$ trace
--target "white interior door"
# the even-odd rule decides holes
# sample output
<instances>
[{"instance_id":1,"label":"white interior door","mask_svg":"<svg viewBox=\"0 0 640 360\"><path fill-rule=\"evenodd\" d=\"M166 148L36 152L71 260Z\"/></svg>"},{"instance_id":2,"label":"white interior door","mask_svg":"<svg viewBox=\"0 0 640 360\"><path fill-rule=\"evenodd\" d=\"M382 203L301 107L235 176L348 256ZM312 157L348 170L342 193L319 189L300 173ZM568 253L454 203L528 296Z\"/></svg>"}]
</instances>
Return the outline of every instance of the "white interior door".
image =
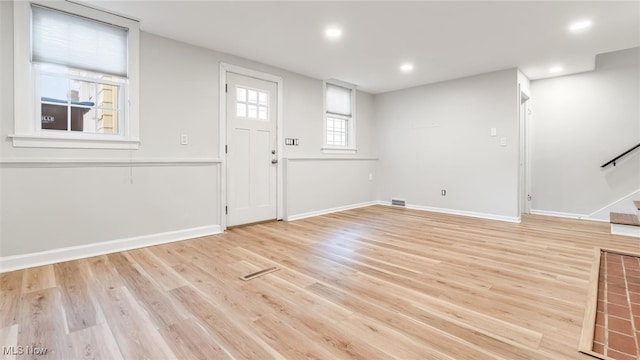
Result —
<instances>
[{"instance_id":1,"label":"white interior door","mask_svg":"<svg viewBox=\"0 0 640 360\"><path fill-rule=\"evenodd\" d=\"M227 127L227 144L226 153L227 175L227 225L231 226L275 219L277 215L276 193L277 189L277 83L228 72L227 77Z\"/></svg>"}]
</instances>

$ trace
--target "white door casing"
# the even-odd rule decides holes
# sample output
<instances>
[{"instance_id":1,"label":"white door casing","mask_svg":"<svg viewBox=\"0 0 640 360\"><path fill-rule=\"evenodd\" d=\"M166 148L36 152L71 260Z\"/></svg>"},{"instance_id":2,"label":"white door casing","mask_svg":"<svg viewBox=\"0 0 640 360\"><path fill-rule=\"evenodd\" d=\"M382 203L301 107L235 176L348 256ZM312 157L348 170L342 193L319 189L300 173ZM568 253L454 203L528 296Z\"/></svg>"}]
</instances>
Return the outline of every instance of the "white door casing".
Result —
<instances>
[{"instance_id":1,"label":"white door casing","mask_svg":"<svg viewBox=\"0 0 640 360\"><path fill-rule=\"evenodd\" d=\"M520 90L519 99L520 97L519 116L519 127L520 137L519 160L519 215L525 214L529 214L531 210L531 205L530 196L531 192L530 187L530 159L529 136L530 132L529 128L530 124L530 110L528 103L530 97Z\"/></svg>"},{"instance_id":2,"label":"white door casing","mask_svg":"<svg viewBox=\"0 0 640 360\"><path fill-rule=\"evenodd\" d=\"M277 131L277 83L239 74L226 72L226 153L227 225L231 226L275 219L277 218L277 170L278 166Z\"/></svg>"}]
</instances>

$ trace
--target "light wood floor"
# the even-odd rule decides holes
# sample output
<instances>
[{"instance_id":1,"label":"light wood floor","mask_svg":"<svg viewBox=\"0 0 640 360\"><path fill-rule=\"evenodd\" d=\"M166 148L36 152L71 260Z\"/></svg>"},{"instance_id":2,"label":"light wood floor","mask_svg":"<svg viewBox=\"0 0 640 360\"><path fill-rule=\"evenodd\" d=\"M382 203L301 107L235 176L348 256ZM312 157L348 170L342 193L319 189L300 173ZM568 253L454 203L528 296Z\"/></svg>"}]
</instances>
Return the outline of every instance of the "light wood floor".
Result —
<instances>
[{"instance_id":1,"label":"light wood floor","mask_svg":"<svg viewBox=\"0 0 640 360\"><path fill-rule=\"evenodd\" d=\"M32 346L48 348L47 359L101 358L106 359L168 358L305 359L591 359L577 352L594 246L638 252L640 240L608 234L608 224L533 216L525 216L521 225L380 206L375 206L292 222L268 223L233 229L224 234L9 273L1 274L0 315L0 345L5 346ZM273 265L282 270L245 282L238 277Z\"/></svg>"}]
</instances>

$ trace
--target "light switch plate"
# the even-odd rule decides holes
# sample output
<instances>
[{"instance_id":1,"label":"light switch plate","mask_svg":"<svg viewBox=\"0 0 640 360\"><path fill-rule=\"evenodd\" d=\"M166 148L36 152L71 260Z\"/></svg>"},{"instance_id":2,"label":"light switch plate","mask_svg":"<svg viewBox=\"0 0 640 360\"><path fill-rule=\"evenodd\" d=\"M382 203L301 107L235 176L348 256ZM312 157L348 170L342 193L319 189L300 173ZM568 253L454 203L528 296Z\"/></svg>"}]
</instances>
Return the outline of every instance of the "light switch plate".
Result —
<instances>
[{"instance_id":1,"label":"light switch plate","mask_svg":"<svg viewBox=\"0 0 640 360\"><path fill-rule=\"evenodd\" d=\"M490 129L490 136L494 137L497 136L497 128L494 127Z\"/></svg>"},{"instance_id":2,"label":"light switch plate","mask_svg":"<svg viewBox=\"0 0 640 360\"><path fill-rule=\"evenodd\" d=\"M507 137L501 137L500 140L500 146L507 146Z\"/></svg>"}]
</instances>

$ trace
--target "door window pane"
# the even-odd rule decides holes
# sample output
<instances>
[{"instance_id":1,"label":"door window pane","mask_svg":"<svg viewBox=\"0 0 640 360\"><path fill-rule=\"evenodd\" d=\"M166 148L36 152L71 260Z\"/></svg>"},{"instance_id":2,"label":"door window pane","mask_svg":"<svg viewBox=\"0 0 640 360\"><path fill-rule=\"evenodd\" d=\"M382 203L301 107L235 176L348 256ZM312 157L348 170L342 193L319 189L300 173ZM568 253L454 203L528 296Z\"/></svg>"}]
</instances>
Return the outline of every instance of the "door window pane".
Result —
<instances>
[{"instance_id":1,"label":"door window pane","mask_svg":"<svg viewBox=\"0 0 640 360\"><path fill-rule=\"evenodd\" d=\"M246 102L247 95L246 93L246 89L238 87L237 90L236 100L239 102Z\"/></svg>"},{"instance_id":2,"label":"door window pane","mask_svg":"<svg viewBox=\"0 0 640 360\"><path fill-rule=\"evenodd\" d=\"M236 87L236 116L250 119L261 120L268 120L268 116L269 106L268 102L269 96L268 92L256 90L240 87Z\"/></svg>"},{"instance_id":3,"label":"door window pane","mask_svg":"<svg viewBox=\"0 0 640 360\"><path fill-rule=\"evenodd\" d=\"M267 93L265 92L259 92L259 104L262 105L267 105L268 102L267 97Z\"/></svg>"},{"instance_id":4,"label":"door window pane","mask_svg":"<svg viewBox=\"0 0 640 360\"><path fill-rule=\"evenodd\" d=\"M246 105L247 104L241 103L237 103L236 106L236 116L239 117L245 117L247 116Z\"/></svg>"},{"instance_id":5,"label":"door window pane","mask_svg":"<svg viewBox=\"0 0 640 360\"><path fill-rule=\"evenodd\" d=\"M267 120L268 116L267 115L267 107L263 106L259 106L258 111L258 115L259 119L263 120Z\"/></svg>"},{"instance_id":6,"label":"door window pane","mask_svg":"<svg viewBox=\"0 0 640 360\"><path fill-rule=\"evenodd\" d=\"M253 90L248 90L248 100L246 100L250 103L257 103L258 93L257 91Z\"/></svg>"},{"instance_id":7,"label":"door window pane","mask_svg":"<svg viewBox=\"0 0 640 360\"><path fill-rule=\"evenodd\" d=\"M258 117L257 114L257 106L255 105L248 105L248 115L247 117L255 119Z\"/></svg>"}]
</instances>

